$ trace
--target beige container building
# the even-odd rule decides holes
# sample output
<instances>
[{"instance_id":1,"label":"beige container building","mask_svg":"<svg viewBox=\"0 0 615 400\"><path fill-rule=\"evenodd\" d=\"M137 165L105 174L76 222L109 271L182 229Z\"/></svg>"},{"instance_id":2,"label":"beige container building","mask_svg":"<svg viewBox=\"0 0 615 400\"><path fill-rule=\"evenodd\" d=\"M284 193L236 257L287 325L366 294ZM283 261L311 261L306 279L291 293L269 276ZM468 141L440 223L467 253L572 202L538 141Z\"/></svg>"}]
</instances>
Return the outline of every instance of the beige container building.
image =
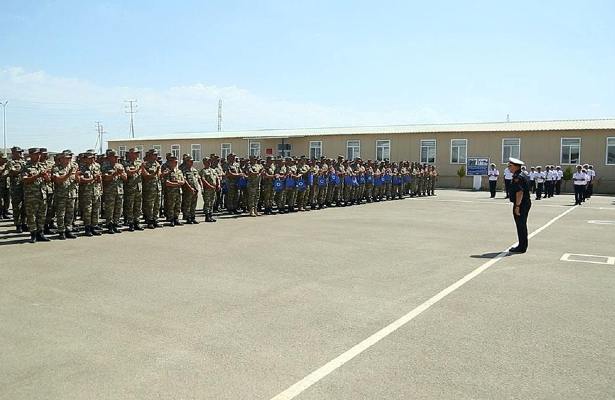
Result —
<instances>
[{"instance_id":1,"label":"beige container building","mask_svg":"<svg viewBox=\"0 0 615 400\"><path fill-rule=\"evenodd\" d=\"M155 147L161 154L172 153L179 157L183 154L190 154L197 160L212 153L224 156L231 152L241 157L252 155L263 157L270 155L299 156L303 155L313 158L343 156L347 158L360 157L365 160L376 160L389 159L393 161L408 160L437 165L440 174L439 187L459 187L460 181L456 172L466 164L467 157L488 157L502 172L509 156L522 159L529 166L561 165L564 170L568 167L574 168L578 164L592 164L597 172L596 193L615 193L615 119L595 119L589 120L531 121L483 123L396 125L387 126L286 129L224 132L209 132L108 140L108 146L117 150L122 154L132 146L144 151ZM461 188L471 188L472 178L466 177L461 180Z\"/></svg>"}]
</instances>

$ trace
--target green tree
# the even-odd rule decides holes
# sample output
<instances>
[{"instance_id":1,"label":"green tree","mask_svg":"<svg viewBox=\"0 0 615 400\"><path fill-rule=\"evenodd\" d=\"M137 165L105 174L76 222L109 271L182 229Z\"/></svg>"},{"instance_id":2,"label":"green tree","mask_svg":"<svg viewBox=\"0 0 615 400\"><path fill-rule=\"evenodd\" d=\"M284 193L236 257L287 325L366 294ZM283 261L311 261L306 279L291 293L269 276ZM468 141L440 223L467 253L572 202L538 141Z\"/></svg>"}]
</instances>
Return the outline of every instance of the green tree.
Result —
<instances>
[{"instance_id":1,"label":"green tree","mask_svg":"<svg viewBox=\"0 0 615 400\"><path fill-rule=\"evenodd\" d=\"M562 179L564 180L564 190L567 191L567 187L568 181L570 181L572 179L573 175L573 170L571 166L569 166L564 170Z\"/></svg>"},{"instance_id":2,"label":"green tree","mask_svg":"<svg viewBox=\"0 0 615 400\"><path fill-rule=\"evenodd\" d=\"M466 176L466 171L465 166L462 165L457 171L457 175L459 178L459 188L461 188L462 178Z\"/></svg>"}]
</instances>

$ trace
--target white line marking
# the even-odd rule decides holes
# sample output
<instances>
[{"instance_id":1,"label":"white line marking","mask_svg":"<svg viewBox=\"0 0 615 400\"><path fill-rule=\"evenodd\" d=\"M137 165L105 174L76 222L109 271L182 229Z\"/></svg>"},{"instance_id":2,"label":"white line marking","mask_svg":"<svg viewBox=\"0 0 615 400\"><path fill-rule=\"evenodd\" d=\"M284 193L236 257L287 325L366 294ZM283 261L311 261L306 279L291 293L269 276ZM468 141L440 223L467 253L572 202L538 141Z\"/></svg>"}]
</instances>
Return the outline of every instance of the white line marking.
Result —
<instances>
[{"instance_id":1,"label":"white line marking","mask_svg":"<svg viewBox=\"0 0 615 400\"><path fill-rule=\"evenodd\" d=\"M615 221L607 220L588 220L587 222L590 224L609 225L615 225Z\"/></svg>"},{"instance_id":2,"label":"white line marking","mask_svg":"<svg viewBox=\"0 0 615 400\"><path fill-rule=\"evenodd\" d=\"M575 262L598 264L615 265L615 257L596 255L581 254L565 253L560 259L560 261ZM580 260L570 259L570 257L583 257L602 258L606 261L602 261Z\"/></svg>"},{"instance_id":3,"label":"white line marking","mask_svg":"<svg viewBox=\"0 0 615 400\"><path fill-rule=\"evenodd\" d=\"M441 291L429 299L395 321L391 323L325 364L271 399L272 400L291 400L322 379L349 361L397 330L412 320L438 302L477 276L496 263L508 254L508 251L503 251L494 258L488 261L459 280ZM565 211L552 219L529 235L529 240L561 218L577 208L577 205Z\"/></svg>"}]
</instances>

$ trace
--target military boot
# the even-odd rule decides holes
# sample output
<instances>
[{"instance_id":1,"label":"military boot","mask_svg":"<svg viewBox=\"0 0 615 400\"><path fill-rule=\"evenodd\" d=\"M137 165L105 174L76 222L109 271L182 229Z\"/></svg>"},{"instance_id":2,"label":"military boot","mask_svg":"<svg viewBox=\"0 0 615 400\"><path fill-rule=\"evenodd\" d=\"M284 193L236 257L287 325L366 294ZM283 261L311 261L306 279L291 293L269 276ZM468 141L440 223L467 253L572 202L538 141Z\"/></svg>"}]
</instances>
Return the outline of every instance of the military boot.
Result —
<instances>
[{"instance_id":1,"label":"military boot","mask_svg":"<svg viewBox=\"0 0 615 400\"><path fill-rule=\"evenodd\" d=\"M37 239L37 235L34 231L34 233L30 233L30 243L36 243Z\"/></svg>"},{"instance_id":2,"label":"military boot","mask_svg":"<svg viewBox=\"0 0 615 400\"><path fill-rule=\"evenodd\" d=\"M137 231L142 231L145 229L137 222L139 221L135 222L134 223L134 229Z\"/></svg>"},{"instance_id":3,"label":"military boot","mask_svg":"<svg viewBox=\"0 0 615 400\"><path fill-rule=\"evenodd\" d=\"M134 229L134 224L130 223L128 225L128 229L130 232L134 232L135 228Z\"/></svg>"},{"instance_id":4,"label":"military boot","mask_svg":"<svg viewBox=\"0 0 615 400\"><path fill-rule=\"evenodd\" d=\"M72 231L68 229L64 231L64 236L69 239L76 239L76 236L71 232Z\"/></svg>"},{"instance_id":5,"label":"military boot","mask_svg":"<svg viewBox=\"0 0 615 400\"><path fill-rule=\"evenodd\" d=\"M38 230L36 237L37 241L47 242L51 240L49 239L45 236L43 232L39 231Z\"/></svg>"},{"instance_id":6,"label":"military boot","mask_svg":"<svg viewBox=\"0 0 615 400\"><path fill-rule=\"evenodd\" d=\"M101 231L96 229L94 226L90 226L90 231L93 236L100 236L102 235Z\"/></svg>"},{"instance_id":7,"label":"military boot","mask_svg":"<svg viewBox=\"0 0 615 400\"><path fill-rule=\"evenodd\" d=\"M61 240L66 240L66 237L65 232L59 232L58 235L58 239Z\"/></svg>"},{"instance_id":8,"label":"military boot","mask_svg":"<svg viewBox=\"0 0 615 400\"><path fill-rule=\"evenodd\" d=\"M116 224L112 224L112 229L114 233L121 233L122 231L118 229L118 225Z\"/></svg>"}]
</instances>

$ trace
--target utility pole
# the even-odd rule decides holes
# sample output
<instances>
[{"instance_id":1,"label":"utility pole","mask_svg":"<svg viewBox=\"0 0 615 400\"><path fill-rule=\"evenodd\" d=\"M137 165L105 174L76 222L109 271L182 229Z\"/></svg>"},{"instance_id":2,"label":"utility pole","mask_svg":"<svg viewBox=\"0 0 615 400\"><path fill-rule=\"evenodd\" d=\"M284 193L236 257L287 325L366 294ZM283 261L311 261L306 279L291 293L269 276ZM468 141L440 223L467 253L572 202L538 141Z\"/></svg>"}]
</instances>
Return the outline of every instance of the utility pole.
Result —
<instances>
[{"instance_id":1,"label":"utility pole","mask_svg":"<svg viewBox=\"0 0 615 400\"><path fill-rule=\"evenodd\" d=\"M218 120L218 125L217 129L219 133L220 132L222 131L222 99L219 99L218 106L218 117L217 122Z\"/></svg>"},{"instance_id":2,"label":"utility pole","mask_svg":"<svg viewBox=\"0 0 615 400\"><path fill-rule=\"evenodd\" d=\"M6 127L6 107L8 103L8 100L3 103L0 102L0 103L3 107L3 145L5 156L7 153L7 146Z\"/></svg>"},{"instance_id":3,"label":"utility pole","mask_svg":"<svg viewBox=\"0 0 615 400\"><path fill-rule=\"evenodd\" d=\"M100 121L96 121L97 135L97 141L95 147L99 146L99 154L102 154L103 142L103 127Z\"/></svg>"},{"instance_id":4,"label":"utility pole","mask_svg":"<svg viewBox=\"0 0 615 400\"><path fill-rule=\"evenodd\" d=\"M134 128L133 117L134 113L136 113L137 104L137 100L127 100L124 102L128 103L126 113L130 114L130 137L133 138L135 137L134 132Z\"/></svg>"}]
</instances>

